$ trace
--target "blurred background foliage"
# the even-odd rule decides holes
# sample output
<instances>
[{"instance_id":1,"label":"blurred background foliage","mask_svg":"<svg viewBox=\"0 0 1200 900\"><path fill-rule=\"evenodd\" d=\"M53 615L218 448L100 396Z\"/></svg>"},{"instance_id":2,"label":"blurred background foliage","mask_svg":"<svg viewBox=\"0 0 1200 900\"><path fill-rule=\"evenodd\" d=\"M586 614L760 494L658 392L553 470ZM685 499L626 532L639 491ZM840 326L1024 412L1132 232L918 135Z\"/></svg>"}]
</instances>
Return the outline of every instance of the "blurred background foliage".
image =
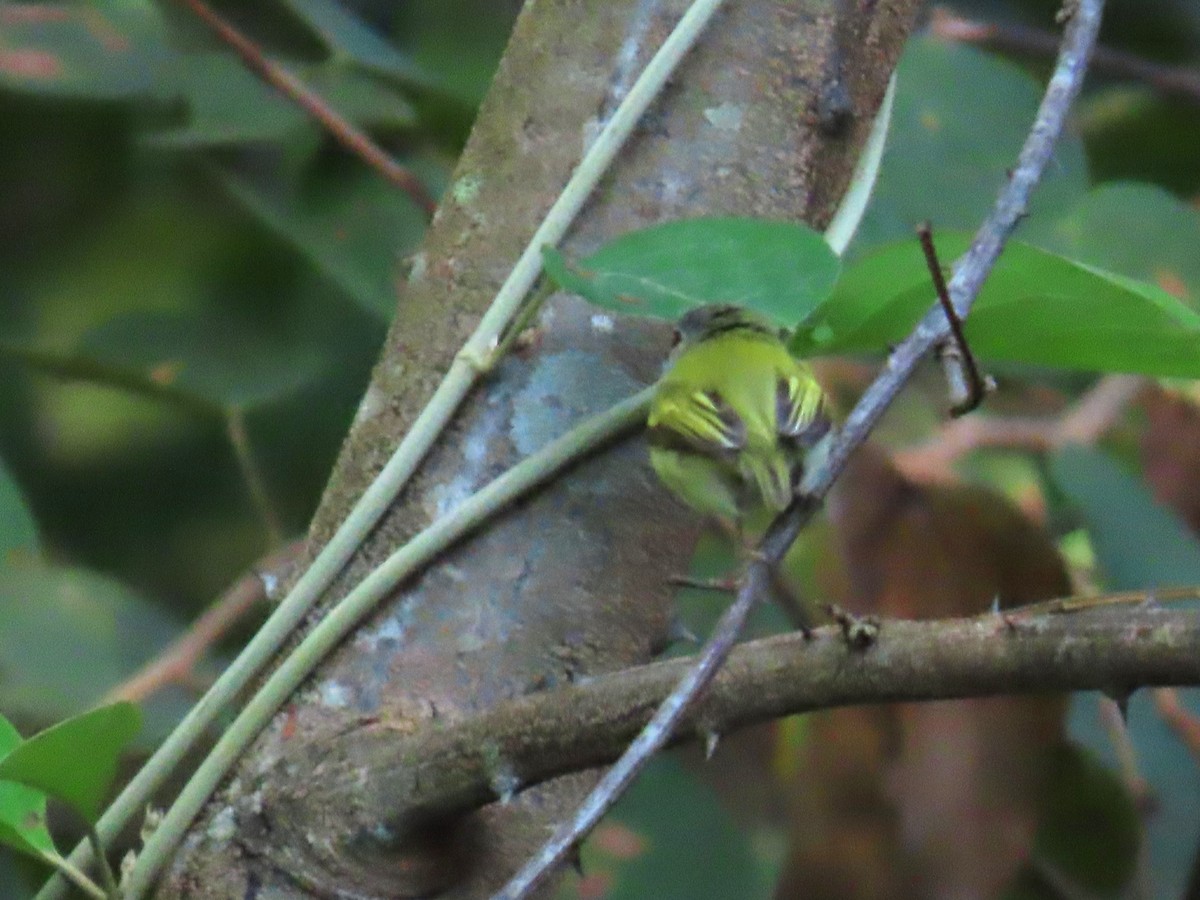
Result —
<instances>
[{"instance_id":1,"label":"blurred background foliage","mask_svg":"<svg viewBox=\"0 0 1200 900\"><path fill-rule=\"evenodd\" d=\"M377 355L406 266L426 227L424 211L248 70L183 1L110 0L100 3L0 3L0 709L28 732L91 705L158 652L249 566L304 530ZM1101 715L1098 698L1044 699L838 712L788 720L729 738L707 767L685 754L660 762L585 847L586 876L562 888L577 897L756 897L1057 896L1117 896L1135 883L1145 896L1179 896L1195 863L1200 773L1178 730L1200 706L1186 691L1176 705L1133 697L1130 742ZM1200 583L1200 418L1187 385L1148 386L1100 446L1041 455L1011 451L974 452L934 483L920 483L873 455L848 478L826 524L807 535L792 559L807 593L884 614L954 615L1064 592L1063 550L1076 584L1114 589ZM1192 0L1111 0L1102 43L1120 55L1097 67L1020 237L1058 252L1160 285L1194 306L1200 303L1200 6ZM435 197L442 192L520 5L513 0L254 0L213 6L416 174ZM1052 58L1052 0L966 0L933 9L904 60L893 132L877 197L852 254L909 233L917 220L970 229L987 209L1023 137ZM989 402L989 414L1061 414L1095 375L996 368L1004 390ZM894 446L913 446L934 432L944 413L941 388L932 377L907 394L880 436ZM197 687L185 682L148 700L145 743L159 739ZM988 48L946 39L947 23L956 17L1003 26ZM870 369L854 361L822 367L833 389L851 397ZM682 607L701 629L721 598L695 595ZM24 894L0 856L0 900ZM701 551L698 566L720 571L719 550ZM945 780L964 789L953 798L930 787ZM758 633L784 626L767 608ZM846 523L877 523L869 539Z\"/></svg>"}]
</instances>

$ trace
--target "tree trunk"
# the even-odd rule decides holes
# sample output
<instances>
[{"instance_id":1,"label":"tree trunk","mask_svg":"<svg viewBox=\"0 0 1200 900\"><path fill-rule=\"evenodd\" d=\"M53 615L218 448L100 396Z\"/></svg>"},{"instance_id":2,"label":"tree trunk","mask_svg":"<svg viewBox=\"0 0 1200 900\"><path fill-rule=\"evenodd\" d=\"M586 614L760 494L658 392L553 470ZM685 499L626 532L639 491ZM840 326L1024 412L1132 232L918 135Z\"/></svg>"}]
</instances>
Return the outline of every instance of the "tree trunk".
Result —
<instances>
[{"instance_id":1,"label":"tree trunk","mask_svg":"<svg viewBox=\"0 0 1200 900\"><path fill-rule=\"evenodd\" d=\"M401 590L330 659L249 751L232 781L199 819L158 894L165 897L248 898L269 887L273 896L483 897L499 886L593 783L594 772L563 777L455 823L441 823L381 857L377 847L339 842L338 822L353 811L354 799L307 822L273 814L277 798L302 794L364 730L411 731L465 717L505 698L646 661L665 643L673 595L663 575L685 571L699 521L656 485L640 437L598 454L452 551ZM575 225L565 250L577 256L624 232L668 219L709 214L749 215L825 225L841 197L918 5L914 0L729 0L651 109ZM404 284L394 325L311 529L313 546L325 541L403 435L497 289L594 134L687 6L683 0L540 0L526 5L441 208ZM507 358L465 405L454 425L331 593L338 597L407 538L518 459L656 378L668 347L668 328L641 319L610 320L574 297L555 296L541 314L539 340ZM362 792L372 792L372 773L363 773Z\"/></svg>"}]
</instances>

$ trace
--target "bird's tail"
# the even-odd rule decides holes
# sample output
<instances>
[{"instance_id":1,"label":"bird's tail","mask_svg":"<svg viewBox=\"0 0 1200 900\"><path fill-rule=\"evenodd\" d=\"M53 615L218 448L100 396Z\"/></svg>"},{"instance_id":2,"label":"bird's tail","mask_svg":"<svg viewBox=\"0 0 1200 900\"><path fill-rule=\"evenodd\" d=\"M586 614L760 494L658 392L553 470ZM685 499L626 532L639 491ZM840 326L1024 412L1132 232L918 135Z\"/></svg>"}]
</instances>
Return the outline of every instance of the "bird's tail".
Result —
<instances>
[{"instance_id":1,"label":"bird's tail","mask_svg":"<svg viewBox=\"0 0 1200 900\"><path fill-rule=\"evenodd\" d=\"M789 505L793 496L793 489L791 468L785 456L779 453L767 453L757 454L747 450L740 455L739 462L742 477L745 482L754 486L765 505L773 512L781 511Z\"/></svg>"}]
</instances>

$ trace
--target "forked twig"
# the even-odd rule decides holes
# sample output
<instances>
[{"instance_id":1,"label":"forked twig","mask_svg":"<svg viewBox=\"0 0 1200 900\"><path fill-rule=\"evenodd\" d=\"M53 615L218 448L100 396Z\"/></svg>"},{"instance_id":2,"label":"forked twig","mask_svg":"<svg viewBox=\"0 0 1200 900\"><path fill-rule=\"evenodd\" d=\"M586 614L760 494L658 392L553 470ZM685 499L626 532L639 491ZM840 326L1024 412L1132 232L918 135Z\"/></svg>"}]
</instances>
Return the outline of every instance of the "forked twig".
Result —
<instances>
[{"instance_id":1,"label":"forked twig","mask_svg":"<svg viewBox=\"0 0 1200 900\"><path fill-rule=\"evenodd\" d=\"M932 12L929 29L937 37L1027 57L1053 56L1057 49L1058 38L1053 32L1030 26L1008 23L974 20L962 17L946 8L937 7ZM1091 63L1092 72L1143 82L1162 95L1180 98L1200 107L1200 73L1194 65L1172 65L1153 61L1121 49L1101 45L1096 48Z\"/></svg>"}]
</instances>

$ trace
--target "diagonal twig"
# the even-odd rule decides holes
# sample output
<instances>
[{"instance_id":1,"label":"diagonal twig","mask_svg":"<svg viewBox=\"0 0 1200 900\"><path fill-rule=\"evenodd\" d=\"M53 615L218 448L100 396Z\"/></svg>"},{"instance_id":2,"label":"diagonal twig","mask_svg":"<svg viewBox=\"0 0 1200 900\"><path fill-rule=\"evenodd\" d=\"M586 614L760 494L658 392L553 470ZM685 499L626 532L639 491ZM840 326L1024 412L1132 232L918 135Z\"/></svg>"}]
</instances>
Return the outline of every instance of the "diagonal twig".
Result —
<instances>
[{"instance_id":1,"label":"diagonal twig","mask_svg":"<svg viewBox=\"0 0 1200 900\"><path fill-rule=\"evenodd\" d=\"M568 857L572 849L596 824L656 752L663 747L682 718L715 675L734 644L751 609L769 587L771 571L817 508L830 486L930 350L949 335L949 325L940 307L923 317L909 337L890 354L884 370L850 413L824 464L815 466L805 477L796 500L770 526L755 558L748 567L735 600L722 617L695 663L624 754L604 776L575 812L492 900L518 900L525 897ZM1050 159L1070 107L1081 86L1102 16L1103 0L1080 0L1072 5L1056 67L1015 169L965 256L959 261L948 289L957 313L965 318L1007 239L1025 212L1032 191Z\"/></svg>"},{"instance_id":2,"label":"diagonal twig","mask_svg":"<svg viewBox=\"0 0 1200 900\"><path fill-rule=\"evenodd\" d=\"M103 702L125 701L139 703L168 685L184 683L194 672L196 666L206 653L239 622L271 598L270 583L280 580L280 571L289 568L304 549L304 540L296 540L270 554L237 580L176 640L129 678L109 691Z\"/></svg>"},{"instance_id":3,"label":"diagonal twig","mask_svg":"<svg viewBox=\"0 0 1200 900\"><path fill-rule=\"evenodd\" d=\"M946 8L935 8L931 16L930 30L937 37L1027 57L1051 56L1057 51L1058 39L1053 32L1034 27L1007 23L975 20L963 17ZM1097 46L1091 61L1091 70L1098 75L1107 75L1143 82L1161 94L1182 99L1200 107L1200 72L1195 66L1164 64L1114 47Z\"/></svg>"},{"instance_id":4,"label":"diagonal twig","mask_svg":"<svg viewBox=\"0 0 1200 900\"><path fill-rule=\"evenodd\" d=\"M437 202L417 176L409 169L398 162L364 132L348 121L299 78L267 57L257 45L216 12L203 0L182 0L186 5L227 44L233 49L248 67L281 93L294 102L341 144L402 191L430 218L436 210Z\"/></svg>"}]
</instances>

